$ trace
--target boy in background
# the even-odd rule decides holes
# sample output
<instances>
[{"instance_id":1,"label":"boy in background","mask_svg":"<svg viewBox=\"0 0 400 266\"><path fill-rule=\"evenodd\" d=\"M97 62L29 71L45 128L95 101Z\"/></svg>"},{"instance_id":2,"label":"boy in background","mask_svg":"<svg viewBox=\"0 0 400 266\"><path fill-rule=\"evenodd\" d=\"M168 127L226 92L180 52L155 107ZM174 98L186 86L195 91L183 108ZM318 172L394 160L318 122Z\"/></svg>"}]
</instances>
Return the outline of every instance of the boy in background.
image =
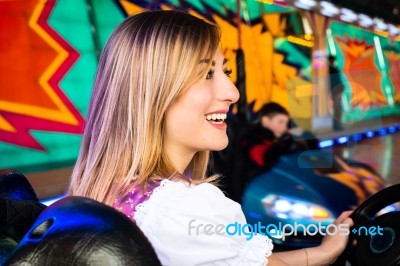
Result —
<instances>
[{"instance_id":1,"label":"boy in background","mask_svg":"<svg viewBox=\"0 0 400 266\"><path fill-rule=\"evenodd\" d=\"M312 148L316 148L315 145L310 145L303 141L295 140L294 136L299 136L304 133L302 129L298 127L292 129L288 129L290 119L288 111L278 103L270 102L262 106L258 112L258 123L251 128L249 130L244 139L243 144L244 151L247 158L246 167L246 177L250 178L271 168L281 155L302 150L306 150Z\"/></svg>"}]
</instances>

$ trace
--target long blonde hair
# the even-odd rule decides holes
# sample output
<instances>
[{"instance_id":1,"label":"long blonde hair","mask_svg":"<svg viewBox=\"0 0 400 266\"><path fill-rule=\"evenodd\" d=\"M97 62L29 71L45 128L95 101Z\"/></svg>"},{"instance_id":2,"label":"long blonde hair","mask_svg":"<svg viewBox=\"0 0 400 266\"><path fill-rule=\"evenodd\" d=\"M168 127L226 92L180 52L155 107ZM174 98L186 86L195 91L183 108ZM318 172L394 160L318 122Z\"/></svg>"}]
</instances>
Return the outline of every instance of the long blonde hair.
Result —
<instances>
[{"instance_id":1,"label":"long blonde hair","mask_svg":"<svg viewBox=\"0 0 400 266\"><path fill-rule=\"evenodd\" d=\"M178 11L148 11L127 18L114 30L105 46L99 62L90 103L86 127L84 132L79 156L72 174L68 195L86 196L110 205L133 180L137 186L144 186L152 177L168 177L173 175L176 171L163 150L163 140L165 128L165 114L173 102L185 89L206 76L208 69L198 63L203 59L212 57L218 49L220 34L218 27L188 14ZM185 172L186 177L190 175L190 182L204 182L209 156L209 150L196 153Z\"/></svg>"}]
</instances>

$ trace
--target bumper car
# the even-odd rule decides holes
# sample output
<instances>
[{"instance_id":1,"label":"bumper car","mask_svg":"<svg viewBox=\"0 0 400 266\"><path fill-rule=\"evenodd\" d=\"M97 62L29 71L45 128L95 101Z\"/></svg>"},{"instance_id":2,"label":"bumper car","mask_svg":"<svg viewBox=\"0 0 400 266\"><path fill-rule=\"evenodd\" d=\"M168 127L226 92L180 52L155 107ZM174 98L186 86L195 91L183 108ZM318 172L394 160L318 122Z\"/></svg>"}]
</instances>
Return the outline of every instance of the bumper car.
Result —
<instances>
[{"instance_id":1,"label":"bumper car","mask_svg":"<svg viewBox=\"0 0 400 266\"><path fill-rule=\"evenodd\" d=\"M372 169L367 165L357 162L343 159L335 156L330 153L319 150L308 150L282 155L277 161L272 168L252 178L244 190L241 202L248 224L262 225L265 232L273 241L277 250L294 249L319 245L327 227L343 211L354 209L359 206L369 197L386 187L384 180ZM395 206L389 205L381 212L396 210Z\"/></svg>"}]
</instances>

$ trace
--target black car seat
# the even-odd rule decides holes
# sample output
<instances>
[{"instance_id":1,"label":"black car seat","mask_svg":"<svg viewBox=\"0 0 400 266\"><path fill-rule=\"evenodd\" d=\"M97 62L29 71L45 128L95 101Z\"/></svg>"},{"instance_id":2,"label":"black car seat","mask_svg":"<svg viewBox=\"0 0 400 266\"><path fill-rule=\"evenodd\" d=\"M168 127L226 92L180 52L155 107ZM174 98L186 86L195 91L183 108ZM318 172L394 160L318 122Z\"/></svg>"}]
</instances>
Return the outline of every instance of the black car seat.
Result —
<instances>
[{"instance_id":1,"label":"black car seat","mask_svg":"<svg viewBox=\"0 0 400 266\"><path fill-rule=\"evenodd\" d=\"M40 213L44 210L46 206L40 203L31 185L24 175L12 169L4 169L0 171L0 265L16 247L18 243L33 224Z\"/></svg>"},{"instance_id":2,"label":"black car seat","mask_svg":"<svg viewBox=\"0 0 400 266\"><path fill-rule=\"evenodd\" d=\"M151 245L135 223L121 213L109 206L89 198L74 196L64 198L54 203L42 212L33 225L7 260L3 265L39 265L43 266L50 265L66 266L81 265L98 265L133 266L137 265L150 266L161 265Z\"/></svg>"}]
</instances>

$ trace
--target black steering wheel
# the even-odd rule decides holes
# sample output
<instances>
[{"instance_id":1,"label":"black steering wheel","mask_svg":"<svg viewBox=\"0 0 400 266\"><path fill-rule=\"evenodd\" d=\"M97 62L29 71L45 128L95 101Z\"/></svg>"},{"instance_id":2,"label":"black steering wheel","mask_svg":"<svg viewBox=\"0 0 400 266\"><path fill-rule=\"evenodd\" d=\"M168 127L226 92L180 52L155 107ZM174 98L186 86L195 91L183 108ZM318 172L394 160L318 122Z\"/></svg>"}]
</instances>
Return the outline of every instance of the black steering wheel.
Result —
<instances>
[{"instance_id":1,"label":"black steering wheel","mask_svg":"<svg viewBox=\"0 0 400 266\"><path fill-rule=\"evenodd\" d=\"M346 266L346 259L351 257L351 266L375 266L379 265L390 266L400 265L400 211L389 212L379 216L375 215L383 208L400 201L400 183L386 188L373 195L359 206L350 216L354 220L354 225L350 230L349 240L345 250L333 265L336 266ZM355 239L357 244L352 244Z\"/></svg>"}]
</instances>

